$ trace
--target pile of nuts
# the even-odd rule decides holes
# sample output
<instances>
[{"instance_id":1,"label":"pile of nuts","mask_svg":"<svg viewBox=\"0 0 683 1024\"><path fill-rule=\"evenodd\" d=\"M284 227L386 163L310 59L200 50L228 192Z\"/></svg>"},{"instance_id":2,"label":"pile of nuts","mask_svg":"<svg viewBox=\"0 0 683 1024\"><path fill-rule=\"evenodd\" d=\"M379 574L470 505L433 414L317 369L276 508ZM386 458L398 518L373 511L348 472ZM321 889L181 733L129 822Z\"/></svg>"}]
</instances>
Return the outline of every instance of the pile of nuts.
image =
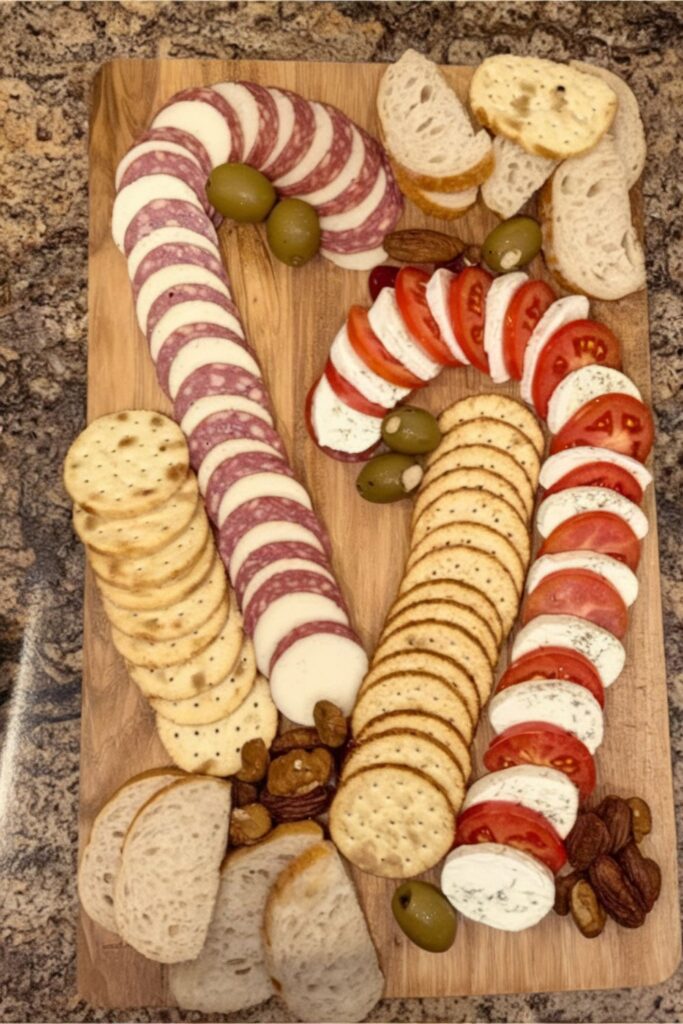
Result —
<instances>
[{"instance_id":1,"label":"pile of nuts","mask_svg":"<svg viewBox=\"0 0 683 1024\"><path fill-rule=\"evenodd\" d=\"M614 796L607 796L595 810L580 813L566 840L567 857L573 871L556 879L555 911L561 915L571 914L581 933L588 938L598 937L604 929L607 916L623 927L636 928L644 924L646 916L655 904L661 890L661 871L655 861L642 855L638 845L652 829L651 811L646 802L636 796L627 800Z\"/></svg>"},{"instance_id":2,"label":"pile of nuts","mask_svg":"<svg viewBox=\"0 0 683 1024\"><path fill-rule=\"evenodd\" d=\"M277 736L268 751L262 739L249 740L243 747L241 770L233 777L233 805L229 833L229 845L234 846L252 845L265 837L275 823L290 822L314 818L326 811L333 797L336 768L334 752L344 749L348 735L348 723L340 709L329 701L319 701L314 708L314 727L296 727Z\"/></svg>"}]
</instances>

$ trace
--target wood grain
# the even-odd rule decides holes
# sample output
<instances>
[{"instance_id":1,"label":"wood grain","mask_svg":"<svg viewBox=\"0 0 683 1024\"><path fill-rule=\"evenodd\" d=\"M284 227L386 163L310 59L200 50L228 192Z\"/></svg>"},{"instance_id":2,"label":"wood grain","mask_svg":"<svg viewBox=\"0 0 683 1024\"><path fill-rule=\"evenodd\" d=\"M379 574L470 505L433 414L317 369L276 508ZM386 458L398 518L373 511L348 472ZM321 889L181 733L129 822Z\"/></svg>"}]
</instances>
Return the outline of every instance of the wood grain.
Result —
<instances>
[{"instance_id":1,"label":"wood grain","mask_svg":"<svg viewBox=\"0 0 683 1024\"><path fill-rule=\"evenodd\" d=\"M655 826L646 851L663 866L663 896L643 929L631 932L610 924L601 939L587 943L568 920L551 915L530 932L509 936L461 921L457 943L450 954L434 956L410 946L394 925L389 907L393 884L355 874L387 978L387 996L429 996L601 988L654 984L670 975L680 959L675 839L655 508L651 489L643 505L651 523L639 571L641 586L626 643L627 668L607 698L607 736L598 756L599 793L641 794L652 806ZM366 275L341 272L322 259L296 271L271 262L261 228L224 229L220 239L237 300L272 394L279 427L299 478L305 481L332 536L335 567L364 641L371 650L400 577L407 548L408 507L372 507L356 498L353 486L356 469L324 457L307 438L302 413L306 391L322 368L332 338L351 302L368 303ZM91 124L88 418L131 406L169 410L136 324L125 262L110 240L110 219L115 165L161 103L182 87L240 78L287 87L337 105L372 132L376 130L372 98L383 68L373 65L176 60L115 62L104 66L95 82ZM169 762L154 733L151 715L114 652L91 579L86 581L80 836L84 844L94 815L110 793L135 772ZM165 970L143 959L84 917L79 936L78 984L80 996L103 1007L168 1006ZM650 398L647 298L643 292L615 304L593 303L594 316L610 325L623 342L625 369ZM490 382L473 369L445 371L417 400L436 412L461 395L490 390ZM480 242L496 218L478 206L453 227L467 242ZM471 69L447 68L447 75L464 98ZM404 224L443 227L411 207ZM481 725L476 742L477 762L488 740L488 727ZM533 272L543 277L541 261Z\"/></svg>"}]
</instances>

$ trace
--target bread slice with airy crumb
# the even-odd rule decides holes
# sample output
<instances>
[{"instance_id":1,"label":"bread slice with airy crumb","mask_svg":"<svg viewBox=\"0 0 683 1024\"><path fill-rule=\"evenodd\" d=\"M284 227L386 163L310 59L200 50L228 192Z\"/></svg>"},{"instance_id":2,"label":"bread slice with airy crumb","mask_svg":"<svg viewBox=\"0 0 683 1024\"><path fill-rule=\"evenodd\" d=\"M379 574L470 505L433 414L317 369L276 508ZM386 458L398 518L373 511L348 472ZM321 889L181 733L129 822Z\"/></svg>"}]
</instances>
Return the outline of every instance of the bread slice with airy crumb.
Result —
<instances>
[{"instance_id":1,"label":"bread slice with airy crumb","mask_svg":"<svg viewBox=\"0 0 683 1024\"><path fill-rule=\"evenodd\" d=\"M266 960L276 990L297 1020L308 1022L361 1022L381 997L384 989L384 979L366 922L353 885L339 855L331 841L313 846L290 863L280 875L272 888L266 904L263 929Z\"/></svg>"},{"instance_id":2,"label":"bread slice with airy crumb","mask_svg":"<svg viewBox=\"0 0 683 1024\"><path fill-rule=\"evenodd\" d=\"M202 950L196 960L170 966L169 977L171 991L179 1006L209 1014L232 1013L258 1004L274 995L273 984L265 966L261 931L265 905L272 885L287 864L323 838L322 828L312 820L279 825L264 840L253 846L240 848L230 852L223 863L219 890L210 927Z\"/></svg>"},{"instance_id":3,"label":"bread slice with airy crumb","mask_svg":"<svg viewBox=\"0 0 683 1024\"><path fill-rule=\"evenodd\" d=\"M492 174L481 186L482 197L487 207L503 219L507 219L517 214L520 210L542 186L557 166L557 161L529 153L516 143L503 136L495 136L493 143L494 167Z\"/></svg>"},{"instance_id":4,"label":"bread slice with airy crumb","mask_svg":"<svg viewBox=\"0 0 683 1024\"><path fill-rule=\"evenodd\" d=\"M543 232L543 250L548 268L565 288L597 299L614 300L644 288L646 280L644 252L633 224L626 177L614 140L607 135L591 152L562 162L542 191L539 208Z\"/></svg>"},{"instance_id":5,"label":"bread slice with airy crumb","mask_svg":"<svg viewBox=\"0 0 683 1024\"><path fill-rule=\"evenodd\" d=\"M377 97L377 108L382 136L398 178L408 179L420 189L435 191L466 190L476 186L486 179L492 168L491 140L485 131L474 132L468 113L437 65L421 54L409 48L398 61L388 67L380 82Z\"/></svg>"},{"instance_id":6,"label":"bread slice with airy crumb","mask_svg":"<svg viewBox=\"0 0 683 1024\"><path fill-rule=\"evenodd\" d=\"M394 173L401 190L407 198L426 214L446 220L453 220L462 216L476 203L478 192L478 186L462 190L429 190L423 189L416 185L409 176L405 174L398 165L393 164Z\"/></svg>"}]
</instances>

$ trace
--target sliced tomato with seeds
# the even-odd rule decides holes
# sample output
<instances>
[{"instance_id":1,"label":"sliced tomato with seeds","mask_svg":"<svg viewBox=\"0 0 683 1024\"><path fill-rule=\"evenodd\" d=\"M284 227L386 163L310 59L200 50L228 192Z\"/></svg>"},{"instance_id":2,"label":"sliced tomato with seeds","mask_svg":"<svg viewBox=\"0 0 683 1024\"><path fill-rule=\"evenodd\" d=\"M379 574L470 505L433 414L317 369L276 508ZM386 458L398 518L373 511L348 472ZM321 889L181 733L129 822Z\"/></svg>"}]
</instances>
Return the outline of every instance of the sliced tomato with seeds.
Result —
<instances>
[{"instance_id":1,"label":"sliced tomato with seeds","mask_svg":"<svg viewBox=\"0 0 683 1024\"><path fill-rule=\"evenodd\" d=\"M313 425L312 414L312 404L315 390L319 382L317 380L310 388L306 398L304 410L304 417L307 430L312 440L321 451L330 457L343 462L356 462L367 461L376 452L379 447L381 442L379 441L363 452L357 453L352 453L342 452L325 445L320 444Z\"/></svg>"},{"instance_id":2,"label":"sliced tomato with seeds","mask_svg":"<svg viewBox=\"0 0 683 1024\"><path fill-rule=\"evenodd\" d=\"M607 462L594 461L577 467L567 473L546 491L546 495L554 494L566 489L581 486L603 487L615 491L637 504L641 503L643 496L643 490L639 483L629 471L623 467Z\"/></svg>"},{"instance_id":3,"label":"sliced tomato with seeds","mask_svg":"<svg viewBox=\"0 0 683 1024\"><path fill-rule=\"evenodd\" d=\"M496 737L490 744L483 758L485 766L491 772L515 766L530 764L555 768L567 775L577 787L583 800L588 799L595 788L596 776L594 759L587 748L577 737L558 726L541 722L526 722L511 727Z\"/></svg>"},{"instance_id":4,"label":"sliced tomato with seeds","mask_svg":"<svg viewBox=\"0 0 683 1024\"><path fill-rule=\"evenodd\" d=\"M371 402L346 379L338 371L329 357L324 372L330 385L338 398L357 411L378 418L383 418L387 411L384 407Z\"/></svg>"},{"instance_id":5,"label":"sliced tomato with seeds","mask_svg":"<svg viewBox=\"0 0 683 1024\"><path fill-rule=\"evenodd\" d=\"M522 609L522 623L526 624L534 618L544 614L572 615L594 623L619 638L624 637L628 624L628 615L626 606L618 591L608 580L593 571L582 569L566 569L548 574L525 598Z\"/></svg>"},{"instance_id":6,"label":"sliced tomato with seeds","mask_svg":"<svg viewBox=\"0 0 683 1024\"><path fill-rule=\"evenodd\" d=\"M396 279L395 290L396 299L401 316L409 333L422 349L434 360L443 365L457 366L461 365L453 356L441 335L440 330L429 308L426 298L426 288L431 275L418 268L409 266L401 268Z\"/></svg>"},{"instance_id":7,"label":"sliced tomato with seeds","mask_svg":"<svg viewBox=\"0 0 683 1024\"><path fill-rule=\"evenodd\" d=\"M455 846L469 845L492 842L512 847L534 856L545 864L553 873L557 873L567 861L566 852L564 844L552 824L539 812L509 801L490 800L475 805L462 812L457 819Z\"/></svg>"},{"instance_id":8,"label":"sliced tomato with seeds","mask_svg":"<svg viewBox=\"0 0 683 1024\"><path fill-rule=\"evenodd\" d=\"M643 402L633 396L622 393L606 393L588 402L576 412L553 438L550 449L550 455L572 447L588 445L604 448L630 456L644 462L651 450L654 436L654 427L651 411Z\"/></svg>"},{"instance_id":9,"label":"sliced tomato with seeds","mask_svg":"<svg viewBox=\"0 0 683 1024\"><path fill-rule=\"evenodd\" d=\"M573 321L561 328L552 335L539 354L532 382L532 400L538 414L544 419L547 415L549 399L560 381L572 371L589 364L598 364L617 369L621 368L620 342L610 329L603 324L588 319Z\"/></svg>"},{"instance_id":10,"label":"sliced tomato with seeds","mask_svg":"<svg viewBox=\"0 0 683 1024\"><path fill-rule=\"evenodd\" d=\"M632 529L621 517L613 513L600 511L582 513L571 517L561 524L546 538L538 552L538 556L568 551L587 550L605 554L625 563L636 572L640 556L640 543Z\"/></svg>"},{"instance_id":11,"label":"sliced tomato with seeds","mask_svg":"<svg viewBox=\"0 0 683 1024\"><path fill-rule=\"evenodd\" d=\"M604 708L604 686L593 664L580 652L557 646L549 646L529 652L510 664L497 684L497 692L522 682L540 678L565 680L573 682L584 687L593 695L600 705Z\"/></svg>"},{"instance_id":12,"label":"sliced tomato with seeds","mask_svg":"<svg viewBox=\"0 0 683 1024\"><path fill-rule=\"evenodd\" d=\"M505 365L512 378L521 380L526 346L534 329L546 311L555 300L555 296L549 285L539 280L531 280L522 285L510 301L505 315L503 327L503 349Z\"/></svg>"},{"instance_id":13,"label":"sliced tomato with seeds","mask_svg":"<svg viewBox=\"0 0 683 1024\"><path fill-rule=\"evenodd\" d=\"M366 366L383 379L397 386L416 388L422 387L426 382L412 373L387 350L370 326L367 309L359 306L351 306L347 321L347 332L351 346Z\"/></svg>"},{"instance_id":14,"label":"sliced tomato with seeds","mask_svg":"<svg viewBox=\"0 0 683 1024\"><path fill-rule=\"evenodd\" d=\"M484 346L484 331L486 296L494 278L480 267L467 267L451 281L449 293L449 310L455 335L462 349L473 366L486 374L490 373L488 358Z\"/></svg>"}]
</instances>

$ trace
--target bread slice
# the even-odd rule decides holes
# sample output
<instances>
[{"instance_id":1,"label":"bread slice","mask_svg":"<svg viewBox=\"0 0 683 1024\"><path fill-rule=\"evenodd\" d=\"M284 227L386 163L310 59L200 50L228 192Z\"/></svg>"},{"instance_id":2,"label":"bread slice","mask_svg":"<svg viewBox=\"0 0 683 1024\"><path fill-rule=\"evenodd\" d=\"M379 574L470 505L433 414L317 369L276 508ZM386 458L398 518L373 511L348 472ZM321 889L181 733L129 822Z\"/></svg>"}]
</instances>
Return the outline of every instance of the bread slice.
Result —
<instances>
[{"instance_id":1,"label":"bread slice","mask_svg":"<svg viewBox=\"0 0 683 1024\"><path fill-rule=\"evenodd\" d=\"M223 863L219 890L210 927L203 949L196 960L174 965L169 970L170 989L180 1007L211 1014L236 1012L262 1002L273 995L274 987L265 966L261 934L261 928L266 901L272 884L291 860L322 840L322 828L312 820L279 825L261 843L230 852Z\"/></svg>"},{"instance_id":2,"label":"bread slice","mask_svg":"<svg viewBox=\"0 0 683 1024\"><path fill-rule=\"evenodd\" d=\"M471 208L476 201L478 193L478 186L462 190L451 190L445 191L429 190L421 189L395 161L392 165L399 187L406 197L427 214L446 220L453 220L459 218Z\"/></svg>"},{"instance_id":3,"label":"bread slice","mask_svg":"<svg viewBox=\"0 0 683 1024\"><path fill-rule=\"evenodd\" d=\"M494 170L481 187L482 197L487 207L503 219L514 216L544 183L557 165L557 161L529 153L516 143L503 136L496 136L493 141Z\"/></svg>"},{"instance_id":4,"label":"bread slice","mask_svg":"<svg viewBox=\"0 0 683 1024\"><path fill-rule=\"evenodd\" d=\"M264 944L266 960L275 987L290 1011L299 1021L318 1022L337 1021L354 1022L363 1020L383 994L384 980L366 922L351 881L333 843L324 842L313 846L290 863L279 876L268 897L264 918Z\"/></svg>"},{"instance_id":5,"label":"bread slice","mask_svg":"<svg viewBox=\"0 0 683 1024\"><path fill-rule=\"evenodd\" d=\"M114 911L114 886L120 868L123 843L130 824L141 807L154 795L182 777L184 773L174 768L163 768L145 772L130 779L112 795L94 820L89 840L82 857L78 874L78 890L82 906L90 918L112 932L116 931Z\"/></svg>"},{"instance_id":6,"label":"bread slice","mask_svg":"<svg viewBox=\"0 0 683 1024\"><path fill-rule=\"evenodd\" d=\"M382 135L400 184L408 178L421 189L437 191L470 189L485 180L492 168L491 140L485 131L474 132L466 110L436 64L410 48L398 61L388 67L380 82L377 97L377 107Z\"/></svg>"},{"instance_id":7,"label":"bread slice","mask_svg":"<svg viewBox=\"0 0 683 1024\"><path fill-rule=\"evenodd\" d=\"M502 54L486 58L476 70L470 83L470 104L474 114L485 127L517 143L528 152L551 159L560 159L580 154L594 147L610 127L617 110L617 97L609 86L595 75L587 75L569 66L545 59Z\"/></svg>"},{"instance_id":8,"label":"bread slice","mask_svg":"<svg viewBox=\"0 0 683 1024\"><path fill-rule=\"evenodd\" d=\"M543 248L547 266L565 289L597 299L614 300L644 288L646 281L644 252L631 219L631 210L626 177L614 140L608 135L590 153L563 162L542 190L539 208L543 231Z\"/></svg>"},{"instance_id":9,"label":"bread slice","mask_svg":"<svg viewBox=\"0 0 683 1024\"><path fill-rule=\"evenodd\" d=\"M232 786L224 780L197 776L182 779L153 796L138 812L127 832L114 894L114 908L117 930L122 938L143 955L158 962L171 963L192 959L199 955L207 934L219 885L219 869L226 850Z\"/></svg>"},{"instance_id":10,"label":"bread slice","mask_svg":"<svg viewBox=\"0 0 683 1024\"><path fill-rule=\"evenodd\" d=\"M632 187L641 175L644 168L646 156L646 139L637 99L623 78L602 67L580 61L570 61L570 66L581 72L597 76L605 82L616 94L618 101L617 112L610 128L609 133L614 139L619 155L624 167L628 189Z\"/></svg>"}]
</instances>

